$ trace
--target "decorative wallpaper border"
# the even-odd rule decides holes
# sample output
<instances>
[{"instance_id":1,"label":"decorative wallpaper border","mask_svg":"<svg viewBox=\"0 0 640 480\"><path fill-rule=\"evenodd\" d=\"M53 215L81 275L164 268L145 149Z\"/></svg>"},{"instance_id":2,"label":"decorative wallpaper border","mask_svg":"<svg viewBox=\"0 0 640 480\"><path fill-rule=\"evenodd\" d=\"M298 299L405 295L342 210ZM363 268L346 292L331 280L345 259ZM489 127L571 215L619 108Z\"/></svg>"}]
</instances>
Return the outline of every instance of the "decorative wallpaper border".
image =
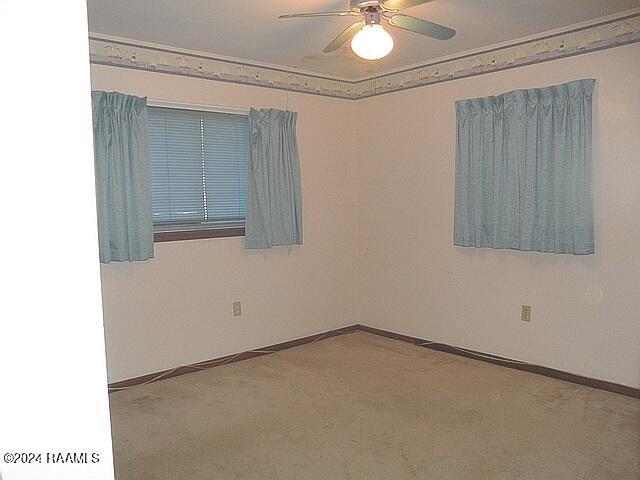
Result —
<instances>
[{"instance_id":1,"label":"decorative wallpaper border","mask_svg":"<svg viewBox=\"0 0 640 480\"><path fill-rule=\"evenodd\" d=\"M562 33L545 36L471 54L467 54L443 61L415 67L394 73L383 74L357 83L355 99L371 97L387 93L463 78L569 57L633 43L640 41L640 12L628 16L566 31Z\"/></svg>"},{"instance_id":2,"label":"decorative wallpaper border","mask_svg":"<svg viewBox=\"0 0 640 480\"><path fill-rule=\"evenodd\" d=\"M175 49L138 44L133 41L112 40L93 34L89 36L90 54L90 61L94 64L141 70L256 86L348 99L354 99L356 82L337 79L320 75L259 65L237 60L233 60L202 54L188 53Z\"/></svg>"},{"instance_id":3,"label":"decorative wallpaper border","mask_svg":"<svg viewBox=\"0 0 640 480\"><path fill-rule=\"evenodd\" d=\"M543 62L640 42L640 11L624 16L536 38L449 59L411 67L404 70L388 73L361 80L348 80L306 72L268 66L230 59L128 41L111 39L94 34L90 36L90 61L94 64L141 70L256 86L354 100L362 99L384 94Z\"/></svg>"}]
</instances>

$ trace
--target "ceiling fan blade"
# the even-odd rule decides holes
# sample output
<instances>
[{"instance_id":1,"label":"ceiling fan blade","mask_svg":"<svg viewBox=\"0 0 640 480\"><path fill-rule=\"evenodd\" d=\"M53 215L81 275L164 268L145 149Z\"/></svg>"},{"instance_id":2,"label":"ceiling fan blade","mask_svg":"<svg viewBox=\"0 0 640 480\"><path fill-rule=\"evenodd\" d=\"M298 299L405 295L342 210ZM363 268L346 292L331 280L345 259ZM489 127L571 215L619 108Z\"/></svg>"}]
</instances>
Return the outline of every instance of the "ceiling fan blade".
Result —
<instances>
[{"instance_id":1,"label":"ceiling fan blade","mask_svg":"<svg viewBox=\"0 0 640 480\"><path fill-rule=\"evenodd\" d=\"M384 0L381 5L385 10L397 11L406 9L415 6L430 2L431 0Z\"/></svg>"},{"instance_id":2,"label":"ceiling fan blade","mask_svg":"<svg viewBox=\"0 0 640 480\"><path fill-rule=\"evenodd\" d=\"M279 19L296 18L324 17L325 16L348 16L357 15L357 13L350 11L336 11L332 12L323 12L307 13L303 13L285 14L278 17Z\"/></svg>"},{"instance_id":3,"label":"ceiling fan blade","mask_svg":"<svg viewBox=\"0 0 640 480\"><path fill-rule=\"evenodd\" d=\"M351 39L357 32L361 30L364 25L364 22L357 22L344 30L329 44L323 49L323 53L328 53L333 51L341 47L345 43Z\"/></svg>"},{"instance_id":4,"label":"ceiling fan blade","mask_svg":"<svg viewBox=\"0 0 640 480\"><path fill-rule=\"evenodd\" d=\"M402 14L396 14L387 18L390 24L397 27L437 39L442 40L446 40L451 38L456 35L456 31L450 28L414 17Z\"/></svg>"}]
</instances>

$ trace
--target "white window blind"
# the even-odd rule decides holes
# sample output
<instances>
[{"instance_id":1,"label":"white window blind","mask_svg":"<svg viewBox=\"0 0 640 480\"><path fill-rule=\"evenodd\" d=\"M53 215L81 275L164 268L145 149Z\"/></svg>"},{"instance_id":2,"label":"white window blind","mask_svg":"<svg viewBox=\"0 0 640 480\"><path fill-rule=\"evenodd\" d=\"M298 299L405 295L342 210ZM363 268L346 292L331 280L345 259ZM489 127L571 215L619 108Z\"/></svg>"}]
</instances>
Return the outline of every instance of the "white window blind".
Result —
<instances>
[{"instance_id":1,"label":"white window blind","mask_svg":"<svg viewBox=\"0 0 640 480\"><path fill-rule=\"evenodd\" d=\"M155 107L149 107L148 116L154 228L158 231L171 231L245 226L248 149L248 117L244 115Z\"/></svg>"}]
</instances>

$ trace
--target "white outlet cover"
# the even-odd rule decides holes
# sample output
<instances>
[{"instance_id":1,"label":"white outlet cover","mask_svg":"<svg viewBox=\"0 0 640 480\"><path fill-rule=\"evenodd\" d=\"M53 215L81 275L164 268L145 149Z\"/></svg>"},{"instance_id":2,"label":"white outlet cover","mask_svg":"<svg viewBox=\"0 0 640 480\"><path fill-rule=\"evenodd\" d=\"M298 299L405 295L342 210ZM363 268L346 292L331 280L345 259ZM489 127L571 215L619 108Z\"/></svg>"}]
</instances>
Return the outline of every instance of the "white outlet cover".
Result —
<instances>
[{"instance_id":1,"label":"white outlet cover","mask_svg":"<svg viewBox=\"0 0 640 480\"><path fill-rule=\"evenodd\" d=\"M592 286L587 287L584 293L584 298L586 303L590 305L597 305L601 303L603 299L603 292L601 288L597 286L592 285Z\"/></svg>"}]
</instances>

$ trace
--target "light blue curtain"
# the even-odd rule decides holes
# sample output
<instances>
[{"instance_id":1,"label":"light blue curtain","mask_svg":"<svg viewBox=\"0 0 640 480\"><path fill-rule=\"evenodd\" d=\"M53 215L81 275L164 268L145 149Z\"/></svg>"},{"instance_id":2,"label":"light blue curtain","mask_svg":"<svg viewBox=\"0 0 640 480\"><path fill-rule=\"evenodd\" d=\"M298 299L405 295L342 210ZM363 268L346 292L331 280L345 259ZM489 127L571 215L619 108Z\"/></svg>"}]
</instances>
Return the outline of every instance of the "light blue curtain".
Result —
<instances>
[{"instance_id":1,"label":"light blue curtain","mask_svg":"<svg viewBox=\"0 0 640 480\"><path fill-rule=\"evenodd\" d=\"M93 91L92 96L95 166L100 261L105 264L114 261L139 261L153 258L154 254L151 191L146 99L114 92Z\"/></svg>"},{"instance_id":2,"label":"light blue curtain","mask_svg":"<svg viewBox=\"0 0 640 480\"><path fill-rule=\"evenodd\" d=\"M249 154L245 247L251 249L265 249L281 245L302 244L302 220L300 171L296 131L297 113L272 109L255 110L251 109L249 115L249 133L250 137Z\"/></svg>"},{"instance_id":3,"label":"light blue curtain","mask_svg":"<svg viewBox=\"0 0 640 480\"><path fill-rule=\"evenodd\" d=\"M595 80L587 79L549 87L514 91L497 96L456 101L457 127L454 231L454 245L468 247L485 247L576 254L594 254L594 240L591 185L592 125L592 96Z\"/></svg>"}]
</instances>

